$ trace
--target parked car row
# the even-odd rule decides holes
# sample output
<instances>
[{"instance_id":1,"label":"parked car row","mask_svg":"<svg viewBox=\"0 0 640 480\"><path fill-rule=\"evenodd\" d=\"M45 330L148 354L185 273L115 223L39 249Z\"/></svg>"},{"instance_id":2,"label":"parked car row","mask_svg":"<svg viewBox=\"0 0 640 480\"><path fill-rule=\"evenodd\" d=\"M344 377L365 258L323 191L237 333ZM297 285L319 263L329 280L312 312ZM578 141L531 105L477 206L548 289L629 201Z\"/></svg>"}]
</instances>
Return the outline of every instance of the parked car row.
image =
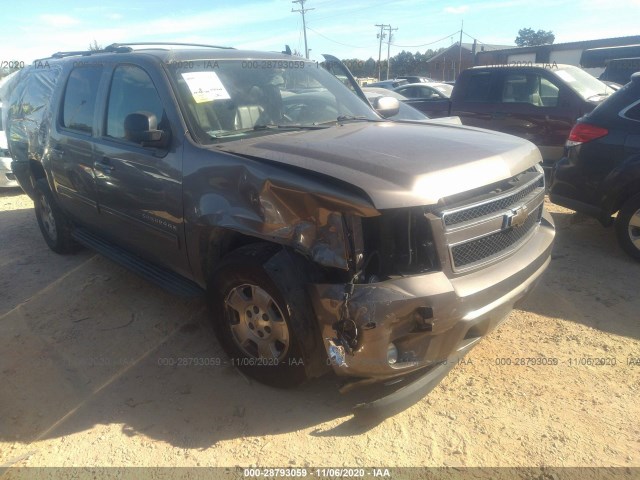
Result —
<instances>
[{"instance_id":1,"label":"parked car row","mask_svg":"<svg viewBox=\"0 0 640 480\"><path fill-rule=\"evenodd\" d=\"M434 80L428 77L423 76L407 75L405 76L397 76L398 79L403 79L407 81L409 83L429 83L434 82Z\"/></svg>"},{"instance_id":2,"label":"parked car row","mask_svg":"<svg viewBox=\"0 0 640 480\"><path fill-rule=\"evenodd\" d=\"M578 67L552 64L548 65L516 66L494 66L474 67L463 71L458 78L449 98L434 97L411 104L431 117L446 116L459 116L463 124L512 134L533 142L541 150L545 166L550 169L563 155L564 143L577 119L590 111L611 94L614 90Z\"/></svg>"},{"instance_id":3,"label":"parked car row","mask_svg":"<svg viewBox=\"0 0 640 480\"><path fill-rule=\"evenodd\" d=\"M391 79L370 83L365 86L368 87L383 88L385 89L392 90L402 85L409 83L406 79Z\"/></svg>"}]
</instances>

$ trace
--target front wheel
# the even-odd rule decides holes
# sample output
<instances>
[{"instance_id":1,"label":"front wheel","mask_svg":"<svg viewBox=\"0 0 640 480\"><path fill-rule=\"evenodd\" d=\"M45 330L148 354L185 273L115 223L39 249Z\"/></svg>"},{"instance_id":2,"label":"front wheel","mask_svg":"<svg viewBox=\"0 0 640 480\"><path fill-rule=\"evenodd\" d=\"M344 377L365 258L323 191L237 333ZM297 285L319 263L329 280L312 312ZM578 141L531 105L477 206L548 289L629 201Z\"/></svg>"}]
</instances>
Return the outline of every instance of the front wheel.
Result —
<instances>
[{"instance_id":1,"label":"front wheel","mask_svg":"<svg viewBox=\"0 0 640 480\"><path fill-rule=\"evenodd\" d=\"M299 280L295 283L287 279L293 276L273 275L268 266L282 249L276 245L260 243L246 246L235 251L225 258L213 274L209 284L208 293L216 332L233 365L259 382L275 387L290 387L303 383L309 376L309 369L314 353L308 346L314 344L318 335L312 308ZM281 270L288 268L284 265L275 267Z\"/></svg>"},{"instance_id":2,"label":"front wheel","mask_svg":"<svg viewBox=\"0 0 640 480\"><path fill-rule=\"evenodd\" d=\"M633 258L640 261L640 193L625 202L618 214L616 222L616 232L619 244L624 251Z\"/></svg>"}]
</instances>

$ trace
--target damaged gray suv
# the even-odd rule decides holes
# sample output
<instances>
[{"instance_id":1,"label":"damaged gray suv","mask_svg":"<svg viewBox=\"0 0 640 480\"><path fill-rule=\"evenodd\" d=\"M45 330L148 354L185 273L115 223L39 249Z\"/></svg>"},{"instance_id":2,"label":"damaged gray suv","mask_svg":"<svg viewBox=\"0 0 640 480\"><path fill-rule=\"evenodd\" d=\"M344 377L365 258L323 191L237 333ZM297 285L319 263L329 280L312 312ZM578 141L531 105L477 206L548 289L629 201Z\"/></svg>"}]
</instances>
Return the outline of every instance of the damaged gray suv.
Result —
<instances>
[{"instance_id":1,"label":"damaged gray suv","mask_svg":"<svg viewBox=\"0 0 640 480\"><path fill-rule=\"evenodd\" d=\"M48 246L57 253L73 252L80 244L94 249L176 293L206 295L211 305L211 318L231 363L257 380L275 386L291 386L332 371L346 380L344 388L375 383L399 385L387 402L430 390L467 351L499 324L531 290L549 263L555 228L543 205L545 187L540 153L533 144L512 136L459 125L387 121L383 116L395 113L392 101L381 100L375 109L319 64L291 55L199 46L115 44L99 52L60 52L23 70L9 97L6 120L13 171L34 202L37 220Z\"/></svg>"}]
</instances>

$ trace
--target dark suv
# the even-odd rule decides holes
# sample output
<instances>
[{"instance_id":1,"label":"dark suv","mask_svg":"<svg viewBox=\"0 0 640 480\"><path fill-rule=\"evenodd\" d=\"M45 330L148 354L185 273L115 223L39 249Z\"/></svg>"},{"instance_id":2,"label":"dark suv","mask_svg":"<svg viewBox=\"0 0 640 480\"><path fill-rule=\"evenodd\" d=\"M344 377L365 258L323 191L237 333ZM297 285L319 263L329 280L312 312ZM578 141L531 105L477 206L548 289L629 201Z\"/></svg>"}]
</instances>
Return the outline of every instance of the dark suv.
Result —
<instances>
[{"instance_id":1,"label":"dark suv","mask_svg":"<svg viewBox=\"0 0 640 480\"><path fill-rule=\"evenodd\" d=\"M623 85L629 82L632 74L636 72L640 72L640 58L636 57L637 58L623 58L610 60L607 64L603 73L599 77L600 80L614 82Z\"/></svg>"},{"instance_id":2,"label":"dark suv","mask_svg":"<svg viewBox=\"0 0 640 480\"><path fill-rule=\"evenodd\" d=\"M545 187L538 148L528 142L508 135L453 125L387 121L319 64L286 54L228 49L129 45L112 45L103 51L59 53L24 70L9 100L8 134L14 169L23 188L34 197L37 218L46 242L55 252L69 253L82 243L174 291L206 294L211 304L213 322L232 363L259 380L274 385L293 385L331 370L357 384L414 382L394 396L430 390L460 357L502 321L517 302L529 293L549 263L555 228L543 205ZM389 115L395 99L376 102Z\"/></svg>"},{"instance_id":3,"label":"dark suv","mask_svg":"<svg viewBox=\"0 0 640 480\"><path fill-rule=\"evenodd\" d=\"M432 118L443 116L459 116L463 124L515 135L533 142L540 150L544 160L544 166L550 169L563 155L564 144L571 129L579 117L592 110L614 90L581 69L571 65L555 64L536 64L524 62L516 62L511 64L473 67L462 71L455 83L450 99L432 100L413 105Z\"/></svg>"},{"instance_id":4,"label":"dark suv","mask_svg":"<svg viewBox=\"0 0 640 480\"><path fill-rule=\"evenodd\" d=\"M635 73L630 82L612 95L594 110L580 119L570 133L565 150L565 156L556 166L549 196L553 202L595 217L605 225L610 225L613 221L612 217L617 211L616 228L618 240L622 248L634 258L640 260L640 73Z\"/></svg>"}]
</instances>

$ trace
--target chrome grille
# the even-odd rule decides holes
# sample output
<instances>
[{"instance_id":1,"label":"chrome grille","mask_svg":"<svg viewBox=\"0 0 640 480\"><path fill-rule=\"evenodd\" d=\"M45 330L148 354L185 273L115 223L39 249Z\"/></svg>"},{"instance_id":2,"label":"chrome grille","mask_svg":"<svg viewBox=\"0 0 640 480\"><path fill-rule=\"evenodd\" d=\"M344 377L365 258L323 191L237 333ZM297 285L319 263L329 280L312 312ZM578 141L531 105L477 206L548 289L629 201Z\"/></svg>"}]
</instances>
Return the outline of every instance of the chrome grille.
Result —
<instances>
[{"instance_id":1,"label":"chrome grille","mask_svg":"<svg viewBox=\"0 0 640 480\"><path fill-rule=\"evenodd\" d=\"M466 271L497 260L517 249L541 221L545 189L543 172L536 168L534 173L530 169L509 181L515 186L492 196L491 191L500 191L500 185L489 186L462 205L458 204L450 209L441 210L439 214L452 269L456 272ZM517 178L524 179L518 185Z\"/></svg>"},{"instance_id":2,"label":"chrome grille","mask_svg":"<svg viewBox=\"0 0 640 480\"><path fill-rule=\"evenodd\" d=\"M466 266L488 258L508 249L516 244L530 232L540 220L542 212L542 205L532 212L523 225L516 228L511 228L492 234L458 245L451 247L451 251L454 264L458 268Z\"/></svg>"},{"instance_id":3,"label":"chrome grille","mask_svg":"<svg viewBox=\"0 0 640 480\"><path fill-rule=\"evenodd\" d=\"M443 220L446 226L449 226L475 219L508 208L512 205L522 200L528 195L538 188L544 188L544 177L541 177L520 190L505 197L473 207L449 213L443 214Z\"/></svg>"}]
</instances>

